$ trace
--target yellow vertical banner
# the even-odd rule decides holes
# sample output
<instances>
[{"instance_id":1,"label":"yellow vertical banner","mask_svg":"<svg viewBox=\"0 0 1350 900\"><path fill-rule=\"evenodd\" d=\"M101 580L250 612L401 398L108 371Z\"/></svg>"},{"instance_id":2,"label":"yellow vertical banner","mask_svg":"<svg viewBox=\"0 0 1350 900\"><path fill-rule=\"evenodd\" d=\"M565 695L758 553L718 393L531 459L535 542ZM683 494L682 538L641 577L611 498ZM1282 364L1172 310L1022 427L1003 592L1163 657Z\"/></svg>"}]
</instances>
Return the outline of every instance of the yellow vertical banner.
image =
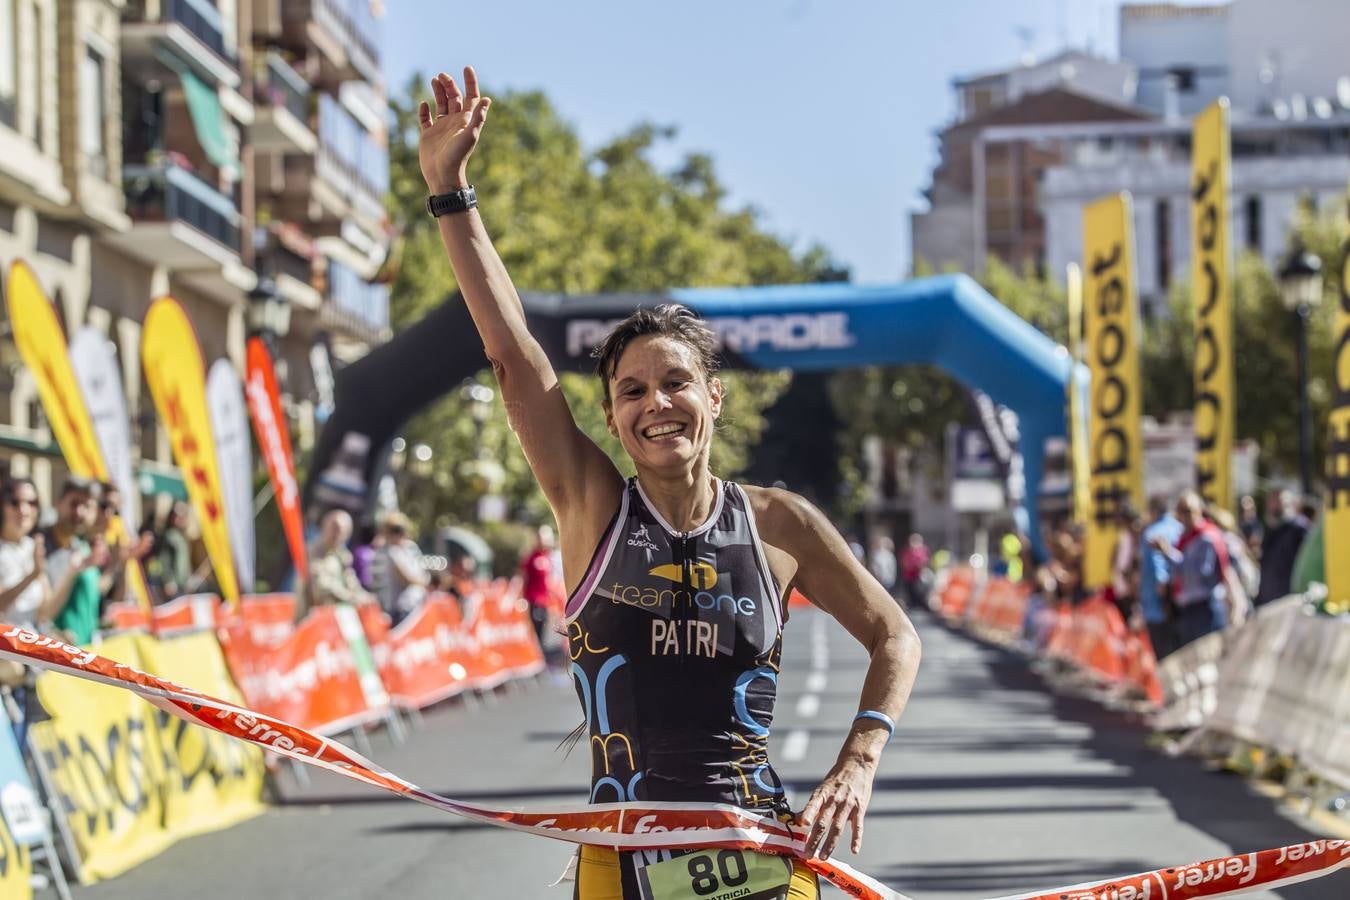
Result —
<instances>
[{"instance_id":1,"label":"yellow vertical banner","mask_svg":"<svg viewBox=\"0 0 1350 900\"><path fill-rule=\"evenodd\" d=\"M1324 560L1329 602L1343 611L1350 611L1350 228L1342 246L1342 268L1337 274L1339 303L1334 322L1333 395L1329 418L1329 438L1327 447L1324 539Z\"/></svg>"},{"instance_id":2,"label":"yellow vertical banner","mask_svg":"<svg viewBox=\"0 0 1350 900\"><path fill-rule=\"evenodd\" d=\"M1066 282L1069 317L1070 351L1072 361L1068 391L1068 430L1070 437L1070 459L1072 512L1074 521L1080 525L1085 525L1088 519L1090 503L1089 480L1090 467L1085 417L1085 404L1078 378L1079 367L1083 361L1083 292L1082 269L1077 263L1069 263L1066 272Z\"/></svg>"},{"instance_id":3,"label":"yellow vertical banner","mask_svg":"<svg viewBox=\"0 0 1350 900\"><path fill-rule=\"evenodd\" d=\"M1088 407L1089 511L1085 525L1084 582L1088 589L1108 584L1121 507L1131 502L1137 510L1142 504L1141 393L1138 338L1140 329L1135 279L1132 204L1128 192L1096 200L1084 209L1084 321L1085 355L1092 379Z\"/></svg>"},{"instance_id":4,"label":"yellow vertical banner","mask_svg":"<svg viewBox=\"0 0 1350 900\"><path fill-rule=\"evenodd\" d=\"M16 346L26 367L33 373L42 406L67 466L75 476L107 482L109 474L87 406L71 363L66 337L52 304L41 288L32 270L23 261L14 261L9 270L5 293ZM126 568L128 582L143 608L149 610L149 596L140 565L133 561ZM113 527L124 532L132 526L116 518Z\"/></svg>"},{"instance_id":5,"label":"yellow vertical banner","mask_svg":"<svg viewBox=\"0 0 1350 900\"><path fill-rule=\"evenodd\" d=\"M1231 473L1236 401L1234 362L1232 248L1229 224L1231 170L1228 101L1222 97L1195 116L1192 135L1191 212L1192 291L1195 311L1194 416L1196 439L1196 489L1207 502L1229 510L1234 510Z\"/></svg>"},{"instance_id":6,"label":"yellow vertical banner","mask_svg":"<svg viewBox=\"0 0 1350 900\"><path fill-rule=\"evenodd\" d=\"M146 380L161 420L168 431L175 461L182 471L188 494L198 518L206 548L222 595L232 604L238 604L239 591L229 544L214 441L208 414L205 390L205 366L196 334L182 306L172 297L164 296L152 302L143 324L141 354Z\"/></svg>"},{"instance_id":7,"label":"yellow vertical banner","mask_svg":"<svg viewBox=\"0 0 1350 900\"><path fill-rule=\"evenodd\" d=\"M86 478L106 480L107 472L98 444L93 425L69 359L66 337L53 306L42 290L32 270L23 261L15 261L10 267L6 288L8 310L16 346L24 363L34 376L43 408L67 466L73 474Z\"/></svg>"}]
</instances>

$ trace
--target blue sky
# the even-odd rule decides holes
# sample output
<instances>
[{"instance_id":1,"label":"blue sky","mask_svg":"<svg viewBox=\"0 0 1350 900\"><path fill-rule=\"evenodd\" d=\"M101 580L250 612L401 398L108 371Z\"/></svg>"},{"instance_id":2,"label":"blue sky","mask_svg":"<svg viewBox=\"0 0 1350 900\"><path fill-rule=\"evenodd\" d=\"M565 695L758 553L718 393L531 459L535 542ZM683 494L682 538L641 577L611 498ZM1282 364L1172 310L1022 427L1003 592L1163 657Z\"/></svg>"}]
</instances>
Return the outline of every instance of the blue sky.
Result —
<instances>
[{"instance_id":1,"label":"blue sky","mask_svg":"<svg viewBox=\"0 0 1350 900\"><path fill-rule=\"evenodd\" d=\"M440 0L389 0L385 17L384 64L390 91L400 90L413 72L457 71L473 63L489 93L507 88L541 88L591 148L642 120L672 125L680 130L667 164L689 150L710 153L735 206L750 205L762 211L767 228L799 245L819 241L862 282L898 281L909 268L908 213L925 205L920 195L936 157L935 131L953 116L952 77L1012 65L1027 48L1044 55L1067 42L1115 55L1117 0L746 0L692 0L660 4L638 0L480 0L450 4ZM492 198L481 198L489 219Z\"/></svg>"}]
</instances>

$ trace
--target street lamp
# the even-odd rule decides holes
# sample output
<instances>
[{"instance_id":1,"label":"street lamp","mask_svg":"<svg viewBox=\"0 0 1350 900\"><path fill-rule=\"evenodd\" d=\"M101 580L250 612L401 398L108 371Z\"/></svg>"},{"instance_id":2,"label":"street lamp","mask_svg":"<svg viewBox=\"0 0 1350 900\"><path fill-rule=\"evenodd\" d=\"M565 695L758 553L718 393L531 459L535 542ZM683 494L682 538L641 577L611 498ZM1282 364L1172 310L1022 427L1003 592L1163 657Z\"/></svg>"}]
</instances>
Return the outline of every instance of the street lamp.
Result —
<instances>
[{"instance_id":1,"label":"street lamp","mask_svg":"<svg viewBox=\"0 0 1350 900\"><path fill-rule=\"evenodd\" d=\"M1312 310L1321 300L1323 283L1321 259L1305 249L1297 237L1290 253L1282 264L1278 274L1283 305L1294 314L1297 346L1298 395L1299 407L1299 449L1301 490L1305 497L1312 494L1312 425L1308 394L1308 320Z\"/></svg>"},{"instance_id":2,"label":"street lamp","mask_svg":"<svg viewBox=\"0 0 1350 900\"><path fill-rule=\"evenodd\" d=\"M247 313L249 329L253 333L283 337L290 333L291 304L279 294L274 280L268 277L261 277L248 295L249 304Z\"/></svg>"},{"instance_id":3,"label":"street lamp","mask_svg":"<svg viewBox=\"0 0 1350 900\"><path fill-rule=\"evenodd\" d=\"M479 491L478 514L479 521L497 521L503 517L504 502L499 494L505 479L505 471L499 463L488 456L482 442L482 434L485 423L491 416L495 392L489 387L471 379L466 379L461 386L460 393L475 427L475 457L461 465L461 475Z\"/></svg>"}]
</instances>

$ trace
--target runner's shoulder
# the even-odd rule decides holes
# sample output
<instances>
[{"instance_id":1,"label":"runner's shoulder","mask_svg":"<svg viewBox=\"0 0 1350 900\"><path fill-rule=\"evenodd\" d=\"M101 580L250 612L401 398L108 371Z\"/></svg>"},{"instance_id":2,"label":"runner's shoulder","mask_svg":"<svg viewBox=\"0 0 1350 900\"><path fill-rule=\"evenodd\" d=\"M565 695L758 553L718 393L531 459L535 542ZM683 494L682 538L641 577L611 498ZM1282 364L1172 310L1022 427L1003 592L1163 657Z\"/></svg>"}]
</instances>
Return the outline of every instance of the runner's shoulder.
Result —
<instances>
[{"instance_id":1,"label":"runner's shoulder","mask_svg":"<svg viewBox=\"0 0 1350 900\"><path fill-rule=\"evenodd\" d=\"M795 492L781 488L743 485L742 488L755 518L758 532L765 542L786 549L798 546L827 520L822 512L808 500Z\"/></svg>"}]
</instances>

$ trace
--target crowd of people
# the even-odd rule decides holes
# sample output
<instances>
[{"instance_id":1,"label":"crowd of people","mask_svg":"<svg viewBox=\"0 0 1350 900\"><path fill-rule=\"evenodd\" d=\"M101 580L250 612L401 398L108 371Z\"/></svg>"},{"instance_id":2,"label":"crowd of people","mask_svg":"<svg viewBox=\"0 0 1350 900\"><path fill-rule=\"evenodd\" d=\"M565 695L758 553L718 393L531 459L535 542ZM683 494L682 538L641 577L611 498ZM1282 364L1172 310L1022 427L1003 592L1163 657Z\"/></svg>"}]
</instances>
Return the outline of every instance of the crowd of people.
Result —
<instances>
[{"instance_id":1,"label":"crowd of people","mask_svg":"<svg viewBox=\"0 0 1350 900\"><path fill-rule=\"evenodd\" d=\"M1145 515L1127 505L1118 512L1118 537L1111 559L1110 580L1104 591L1106 598L1117 605L1128 624L1146 631L1159 658L1209 633L1243 621L1255 608L1290 594L1296 559L1316 514L1315 503L1298 500L1289 490L1268 494L1263 517L1253 496L1243 496L1236 515L1208 504L1194 491L1186 491L1173 501L1161 495L1151 498ZM1026 570L1035 580L1036 609L1053 608L1082 602L1088 594L1083 582L1083 543L1081 529L1069 522L1054 530L1049 547L1050 557L1044 565Z\"/></svg>"},{"instance_id":2,"label":"crowd of people","mask_svg":"<svg viewBox=\"0 0 1350 900\"><path fill-rule=\"evenodd\" d=\"M344 510L331 510L321 518L318 537L309 549L309 579L299 592L299 614L313 606L337 603L378 604L396 625L417 609L432 594L447 595L458 603L464 619L471 618L482 591L477 559L463 547L451 548L444 567L432 569L414 538L410 521L399 511L383 515L377 526L367 526L355 537L352 517ZM558 648L563 596L561 562L551 526L543 525L536 530L534 544L522 557L518 568L522 580L521 595L527 604L537 637L546 654Z\"/></svg>"},{"instance_id":3,"label":"crowd of people","mask_svg":"<svg viewBox=\"0 0 1350 900\"><path fill-rule=\"evenodd\" d=\"M148 527L133 538L118 525L122 496L116 486L73 476L65 480L50 510L42 510L38 492L30 478L12 477L0 484L0 622L43 629L74 643L88 643L97 631L109 604L125 597L127 562L139 562L152 598L161 601L187 590L192 570L189 542L185 535L187 507L182 503L172 505L161 528Z\"/></svg>"}]
</instances>

